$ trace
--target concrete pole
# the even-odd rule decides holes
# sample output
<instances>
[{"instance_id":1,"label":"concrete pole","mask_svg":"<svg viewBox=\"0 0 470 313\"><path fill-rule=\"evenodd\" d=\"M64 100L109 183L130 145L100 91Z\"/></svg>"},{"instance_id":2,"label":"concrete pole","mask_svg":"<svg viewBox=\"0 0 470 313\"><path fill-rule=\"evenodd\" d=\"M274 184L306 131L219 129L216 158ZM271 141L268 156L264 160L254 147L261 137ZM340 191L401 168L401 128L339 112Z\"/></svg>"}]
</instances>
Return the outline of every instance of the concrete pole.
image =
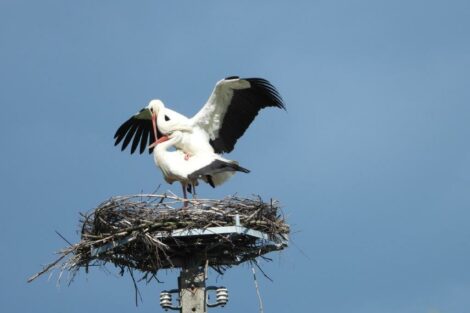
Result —
<instances>
[{"instance_id":1,"label":"concrete pole","mask_svg":"<svg viewBox=\"0 0 470 313\"><path fill-rule=\"evenodd\" d=\"M183 268L180 273L179 282L180 297L181 309L181 313L207 313L205 290L205 274L203 268L198 266L193 267Z\"/></svg>"}]
</instances>

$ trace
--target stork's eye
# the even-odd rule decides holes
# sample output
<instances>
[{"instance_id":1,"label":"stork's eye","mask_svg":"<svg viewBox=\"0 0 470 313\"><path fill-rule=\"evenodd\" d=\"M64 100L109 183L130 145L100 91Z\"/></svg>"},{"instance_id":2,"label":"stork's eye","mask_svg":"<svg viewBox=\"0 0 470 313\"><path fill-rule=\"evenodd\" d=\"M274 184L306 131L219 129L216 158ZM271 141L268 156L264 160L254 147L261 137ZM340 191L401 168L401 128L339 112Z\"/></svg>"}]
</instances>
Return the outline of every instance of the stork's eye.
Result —
<instances>
[{"instance_id":1,"label":"stork's eye","mask_svg":"<svg viewBox=\"0 0 470 313\"><path fill-rule=\"evenodd\" d=\"M150 108L150 110L153 114L153 108Z\"/></svg>"},{"instance_id":2,"label":"stork's eye","mask_svg":"<svg viewBox=\"0 0 470 313\"><path fill-rule=\"evenodd\" d=\"M170 119L166 114L165 117L165 121L169 121Z\"/></svg>"}]
</instances>

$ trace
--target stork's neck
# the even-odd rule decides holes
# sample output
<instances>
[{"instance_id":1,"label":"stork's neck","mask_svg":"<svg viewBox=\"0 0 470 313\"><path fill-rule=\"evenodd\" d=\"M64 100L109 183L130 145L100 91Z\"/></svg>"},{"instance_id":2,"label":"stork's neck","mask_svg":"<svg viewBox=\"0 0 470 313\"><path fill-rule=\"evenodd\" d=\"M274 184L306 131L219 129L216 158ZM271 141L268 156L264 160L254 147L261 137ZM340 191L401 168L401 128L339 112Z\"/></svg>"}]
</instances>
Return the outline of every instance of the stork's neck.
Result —
<instances>
[{"instance_id":1,"label":"stork's neck","mask_svg":"<svg viewBox=\"0 0 470 313\"><path fill-rule=\"evenodd\" d=\"M161 153L165 153L169 152L168 149L172 146L173 146L179 141L178 138L172 138L168 140L158 144L154 149L155 153L159 154Z\"/></svg>"},{"instance_id":2,"label":"stork's neck","mask_svg":"<svg viewBox=\"0 0 470 313\"><path fill-rule=\"evenodd\" d=\"M155 148L153 152L154 161L157 165L163 172L166 177L170 171L171 166L173 158L172 157L172 153L175 153L175 151L169 151L169 148L175 144L178 140L178 138L173 138L158 144Z\"/></svg>"}]
</instances>

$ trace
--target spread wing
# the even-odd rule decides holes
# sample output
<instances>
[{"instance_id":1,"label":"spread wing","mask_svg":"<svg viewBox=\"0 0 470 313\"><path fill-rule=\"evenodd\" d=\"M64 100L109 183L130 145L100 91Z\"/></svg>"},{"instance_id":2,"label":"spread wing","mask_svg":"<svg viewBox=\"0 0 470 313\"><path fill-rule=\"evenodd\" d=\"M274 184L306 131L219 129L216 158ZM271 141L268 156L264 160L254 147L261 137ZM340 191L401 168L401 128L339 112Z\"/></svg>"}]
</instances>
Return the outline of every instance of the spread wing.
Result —
<instances>
[{"instance_id":1,"label":"spread wing","mask_svg":"<svg viewBox=\"0 0 470 313\"><path fill-rule=\"evenodd\" d=\"M237 140L241 137L257 115L260 110L267 107L277 107L285 110L285 106L279 93L273 85L268 80L261 78L249 78L243 79L233 76L220 81L216 85L212 93L207 102L199 112L192 119L193 126L199 126L209 134L210 142L216 153L230 152L233 150Z\"/></svg>"},{"instance_id":2,"label":"spread wing","mask_svg":"<svg viewBox=\"0 0 470 313\"><path fill-rule=\"evenodd\" d=\"M135 152L138 146L140 146L139 151L141 155L151 142L152 144L156 139L153 132L152 127L151 115L150 111L146 107L130 118L121 125L117 130L114 136L115 142L115 146L119 145L122 141L121 151L124 151L128 145L132 142L131 149L131 155ZM157 136L160 137L161 133L157 130ZM149 149L150 154L154 149Z\"/></svg>"}]
</instances>

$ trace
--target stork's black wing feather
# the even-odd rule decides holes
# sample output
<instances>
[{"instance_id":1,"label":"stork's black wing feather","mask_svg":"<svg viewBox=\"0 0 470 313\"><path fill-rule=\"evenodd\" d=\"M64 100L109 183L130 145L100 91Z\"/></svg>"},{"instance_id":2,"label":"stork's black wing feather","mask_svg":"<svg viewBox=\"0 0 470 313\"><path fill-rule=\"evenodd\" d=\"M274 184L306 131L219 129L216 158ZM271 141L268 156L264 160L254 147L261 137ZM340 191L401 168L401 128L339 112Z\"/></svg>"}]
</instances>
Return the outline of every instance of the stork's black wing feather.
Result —
<instances>
[{"instance_id":1,"label":"stork's black wing feather","mask_svg":"<svg viewBox=\"0 0 470 313\"><path fill-rule=\"evenodd\" d=\"M133 154L137 148L137 147L141 141L141 139L144 128L139 125L137 128L137 130L134 136L131 148L131 154Z\"/></svg>"},{"instance_id":2,"label":"stork's black wing feather","mask_svg":"<svg viewBox=\"0 0 470 313\"><path fill-rule=\"evenodd\" d=\"M267 107L277 107L285 110L285 106L279 93L273 85L268 80L261 78L248 78L243 80L249 81L251 88L234 90L232 99L225 114L221 128L219 130L218 137L210 142L216 153L232 152L237 141L241 137L257 115L260 110Z\"/></svg>"},{"instance_id":3,"label":"stork's black wing feather","mask_svg":"<svg viewBox=\"0 0 470 313\"><path fill-rule=\"evenodd\" d=\"M121 151L123 151L127 146L130 142L132 138L135 134L137 132L138 124L139 123L133 123L129 129L125 137L124 138L121 148Z\"/></svg>"},{"instance_id":4,"label":"stork's black wing feather","mask_svg":"<svg viewBox=\"0 0 470 313\"><path fill-rule=\"evenodd\" d=\"M143 153L148 145L149 139L149 135L154 133L152 131L146 128L143 128L143 132L141 136L140 151L139 151L141 155Z\"/></svg>"},{"instance_id":5,"label":"stork's black wing feather","mask_svg":"<svg viewBox=\"0 0 470 313\"><path fill-rule=\"evenodd\" d=\"M115 146L119 145L123 140L121 150L124 151L131 141L132 139L131 152L132 155L135 151L140 144L139 153L142 154L150 143L152 143L156 140L152 128L152 121L148 119L140 119L132 116L119 127L114 136L115 142ZM157 130L157 135L159 138L162 134ZM154 149L149 149L150 154Z\"/></svg>"}]
</instances>

